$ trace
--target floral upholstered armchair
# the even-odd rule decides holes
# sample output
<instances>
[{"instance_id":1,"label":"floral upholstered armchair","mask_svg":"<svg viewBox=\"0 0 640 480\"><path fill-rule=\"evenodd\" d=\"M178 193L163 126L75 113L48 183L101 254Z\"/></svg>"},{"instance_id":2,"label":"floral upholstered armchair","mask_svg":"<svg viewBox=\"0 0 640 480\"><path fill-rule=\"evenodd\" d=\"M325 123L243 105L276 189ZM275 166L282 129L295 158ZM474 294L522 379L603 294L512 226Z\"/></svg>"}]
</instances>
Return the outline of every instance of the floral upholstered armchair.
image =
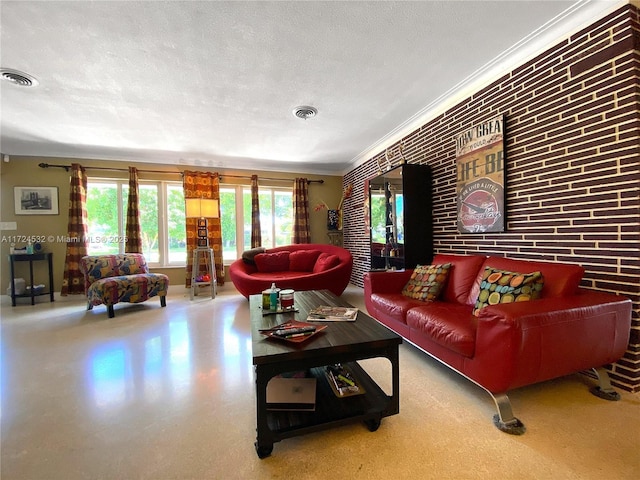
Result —
<instances>
[{"instance_id":1,"label":"floral upholstered armchair","mask_svg":"<svg viewBox=\"0 0 640 480\"><path fill-rule=\"evenodd\" d=\"M81 259L80 269L84 275L85 285L85 293L87 297L87 310L91 310L96 305L104 304L107 308L109 319L114 317L114 305L121 302L136 303L143 302L154 296L159 296L162 308L166 306L166 296L168 291L169 281L167 275L150 273L144 255L135 253L113 255L86 256Z\"/></svg>"}]
</instances>

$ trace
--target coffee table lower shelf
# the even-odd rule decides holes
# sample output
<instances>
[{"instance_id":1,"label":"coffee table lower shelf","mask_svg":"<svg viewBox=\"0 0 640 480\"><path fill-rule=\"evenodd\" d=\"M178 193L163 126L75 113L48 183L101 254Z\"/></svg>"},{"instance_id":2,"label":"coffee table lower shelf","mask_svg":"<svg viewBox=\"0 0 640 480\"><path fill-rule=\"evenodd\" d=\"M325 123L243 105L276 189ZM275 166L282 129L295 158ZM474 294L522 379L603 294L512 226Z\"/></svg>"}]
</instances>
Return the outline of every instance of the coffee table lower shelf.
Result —
<instances>
[{"instance_id":1,"label":"coffee table lower shelf","mask_svg":"<svg viewBox=\"0 0 640 480\"><path fill-rule=\"evenodd\" d=\"M358 384L366 390L364 394L341 397L336 396L330 385L324 373L324 367L314 367L310 369L311 375L316 378L316 402L315 411L311 412L299 411L266 411L269 432L261 432L260 437L271 437L263 445L255 445L258 456L262 458L270 455L273 447L273 443L283 439L318 431L362 420L371 432L378 430L382 417L397 413L392 407L392 397L387 395L375 382L357 362L342 364L352 373Z\"/></svg>"}]
</instances>

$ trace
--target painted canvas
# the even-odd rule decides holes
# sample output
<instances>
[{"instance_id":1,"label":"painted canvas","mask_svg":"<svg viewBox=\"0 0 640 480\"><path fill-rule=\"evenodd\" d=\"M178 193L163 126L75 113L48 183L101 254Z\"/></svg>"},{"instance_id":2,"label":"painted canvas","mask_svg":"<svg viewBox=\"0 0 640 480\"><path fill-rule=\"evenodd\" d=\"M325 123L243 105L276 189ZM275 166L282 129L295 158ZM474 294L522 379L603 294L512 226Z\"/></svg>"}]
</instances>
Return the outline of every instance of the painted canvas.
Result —
<instances>
[{"instance_id":1,"label":"painted canvas","mask_svg":"<svg viewBox=\"0 0 640 480\"><path fill-rule=\"evenodd\" d=\"M504 116L497 116L467 130L456 137L457 201L457 224L459 233L478 233L501 232L505 231L505 166L504 143Z\"/></svg>"}]
</instances>

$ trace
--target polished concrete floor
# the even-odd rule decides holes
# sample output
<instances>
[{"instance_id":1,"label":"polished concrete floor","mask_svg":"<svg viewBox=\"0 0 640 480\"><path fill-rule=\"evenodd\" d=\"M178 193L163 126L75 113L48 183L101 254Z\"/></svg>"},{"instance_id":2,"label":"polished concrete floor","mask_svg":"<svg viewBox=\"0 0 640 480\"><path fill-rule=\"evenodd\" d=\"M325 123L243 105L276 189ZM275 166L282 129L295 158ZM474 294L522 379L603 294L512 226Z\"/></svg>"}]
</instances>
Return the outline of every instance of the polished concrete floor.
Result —
<instances>
[{"instance_id":1,"label":"polished concrete floor","mask_svg":"<svg viewBox=\"0 0 640 480\"><path fill-rule=\"evenodd\" d=\"M575 375L516 390L510 395L516 415L527 425L527 434L515 437L498 431L492 424L494 404L486 393L405 342L400 349L401 379L401 414L384 419L378 431L372 433L359 423L278 442L271 457L261 460L255 455L255 402L247 301L228 283L214 301L201 295L190 301L185 289L173 287L165 309L154 299L142 304L116 306L116 318L108 319L103 306L86 312L82 298L72 296L11 307L8 297L2 295L1 380L1 480L148 479L309 479L324 478L404 479L630 479L640 477L640 395L623 392L620 402L607 402L589 394L590 377ZM377 359L362 363L386 390L390 386L389 362ZM362 289L349 287L344 297L356 306L363 307Z\"/></svg>"}]
</instances>

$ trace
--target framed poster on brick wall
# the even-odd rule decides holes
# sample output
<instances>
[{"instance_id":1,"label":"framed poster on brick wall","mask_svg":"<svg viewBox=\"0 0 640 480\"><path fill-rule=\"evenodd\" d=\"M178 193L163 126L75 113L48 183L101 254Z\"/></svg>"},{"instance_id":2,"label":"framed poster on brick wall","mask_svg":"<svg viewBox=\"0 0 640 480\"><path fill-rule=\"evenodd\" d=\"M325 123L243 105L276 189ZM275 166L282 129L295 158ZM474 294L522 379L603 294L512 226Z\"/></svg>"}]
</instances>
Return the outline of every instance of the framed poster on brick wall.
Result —
<instances>
[{"instance_id":1,"label":"framed poster on brick wall","mask_svg":"<svg viewBox=\"0 0 640 480\"><path fill-rule=\"evenodd\" d=\"M457 195L457 224L459 233L478 233L501 232L505 231L505 195L504 116L500 115L486 121L463 132L455 138L456 143Z\"/></svg>"}]
</instances>

